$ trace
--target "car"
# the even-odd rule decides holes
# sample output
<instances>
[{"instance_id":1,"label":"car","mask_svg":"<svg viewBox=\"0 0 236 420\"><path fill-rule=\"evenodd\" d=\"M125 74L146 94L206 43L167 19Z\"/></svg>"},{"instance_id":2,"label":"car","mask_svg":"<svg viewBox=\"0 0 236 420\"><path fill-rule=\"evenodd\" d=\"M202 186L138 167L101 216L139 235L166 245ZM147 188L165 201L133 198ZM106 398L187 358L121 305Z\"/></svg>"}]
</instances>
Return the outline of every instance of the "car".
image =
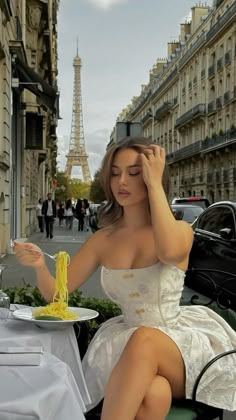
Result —
<instances>
[{"instance_id":1,"label":"car","mask_svg":"<svg viewBox=\"0 0 236 420\"><path fill-rule=\"evenodd\" d=\"M191 224L194 223L199 216L204 210L201 207L193 205L183 204L171 204L171 208L173 212L176 219L179 220L183 220Z\"/></svg>"},{"instance_id":2,"label":"car","mask_svg":"<svg viewBox=\"0 0 236 420\"><path fill-rule=\"evenodd\" d=\"M187 204L196 205L203 208L204 209L208 207L209 207L210 203L207 197L175 197L172 201L171 205L172 204Z\"/></svg>"},{"instance_id":3,"label":"car","mask_svg":"<svg viewBox=\"0 0 236 420\"><path fill-rule=\"evenodd\" d=\"M186 275L185 284L192 289L219 302L222 306L230 307L236 311L236 202L230 201L222 201L213 204L203 211L194 224L194 239L192 248L190 253L188 269Z\"/></svg>"}]
</instances>

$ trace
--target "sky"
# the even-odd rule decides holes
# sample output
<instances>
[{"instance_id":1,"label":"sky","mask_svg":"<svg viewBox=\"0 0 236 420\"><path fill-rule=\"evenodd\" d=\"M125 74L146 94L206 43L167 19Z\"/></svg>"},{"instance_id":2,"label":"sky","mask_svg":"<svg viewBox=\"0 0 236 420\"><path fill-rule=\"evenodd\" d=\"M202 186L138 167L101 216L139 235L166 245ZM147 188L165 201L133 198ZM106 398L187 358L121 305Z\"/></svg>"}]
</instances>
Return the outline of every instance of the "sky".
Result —
<instances>
[{"instance_id":1,"label":"sky","mask_svg":"<svg viewBox=\"0 0 236 420\"><path fill-rule=\"evenodd\" d=\"M165 58L167 54L167 43L179 39L180 25L188 19L191 13L191 8L198 2L193 0L60 0L58 19L58 82L60 94L60 118L57 131L58 137L58 170L65 170L66 158L69 148L72 114L74 72L73 67L73 60L76 54L77 38L79 39L79 54L82 60L81 76L83 120L85 143L89 166L92 177L99 168L117 118L121 111L130 103L133 96L138 96L141 91L141 85L149 82L149 72L158 58ZM81 170L79 167L72 170L72 176L82 178ZM208 0L203 2L211 6L212 1Z\"/></svg>"}]
</instances>

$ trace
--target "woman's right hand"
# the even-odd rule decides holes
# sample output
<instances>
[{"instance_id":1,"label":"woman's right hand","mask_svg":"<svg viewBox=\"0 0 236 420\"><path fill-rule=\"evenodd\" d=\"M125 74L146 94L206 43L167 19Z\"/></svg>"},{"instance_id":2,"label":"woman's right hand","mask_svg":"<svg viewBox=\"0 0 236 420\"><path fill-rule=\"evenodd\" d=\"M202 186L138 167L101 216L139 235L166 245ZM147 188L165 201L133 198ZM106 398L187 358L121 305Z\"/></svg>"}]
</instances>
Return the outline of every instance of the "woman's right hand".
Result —
<instances>
[{"instance_id":1,"label":"woman's right hand","mask_svg":"<svg viewBox=\"0 0 236 420\"><path fill-rule=\"evenodd\" d=\"M14 247L13 247L16 257L21 264L26 266L30 266L36 268L40 267L45 265L45 261L44 256L41 252L41 250L39 247L32 243L24 243L14 242Z\"/></svg>"}]
</instances>

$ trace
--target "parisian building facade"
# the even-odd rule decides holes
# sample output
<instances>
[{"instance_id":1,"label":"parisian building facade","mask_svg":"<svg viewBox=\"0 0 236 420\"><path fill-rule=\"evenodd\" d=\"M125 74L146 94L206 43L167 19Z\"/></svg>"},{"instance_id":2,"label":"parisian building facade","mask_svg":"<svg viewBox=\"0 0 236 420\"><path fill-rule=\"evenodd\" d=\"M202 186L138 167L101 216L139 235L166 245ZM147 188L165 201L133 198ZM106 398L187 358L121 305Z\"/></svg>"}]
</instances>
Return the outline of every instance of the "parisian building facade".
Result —
<instances>
[{"instance_id":1,"label":"parisian building facade","mask_svg":"<svg viewBox=\"0 0 236 420\"><path fill-rule=\"evenodd\" d=\"M207 196L211 202L236 199L236 0L215 1L212 8L200 3L193 7L191 20L180 25L180 33L178 41L168 43L168 59L158 59L150 72L148 84L142 86L140 95L133 98L131 102L118 116L117 121L141 122L144 136L152 138L154 142L165 148L169 166L171 183L170 188L170 198L192 196ZM115 130L112 131L111 143L113 139Z\"/></svg>"},{"instance_id":2,"label":"parisian building facade","mask_svg":"<svg viewBox=\"0 0 236 420\"><path fill-rule=\"evenodd\" d=\"M36 229L36 205L40 197L45 198L47 192L52 190L56 170L57 142L56 130L58 115L57 62L57 14L59 0L0 0L0 148L0 255L9 252L9 239L24 239Z\"/></svg>"}]
</instances>

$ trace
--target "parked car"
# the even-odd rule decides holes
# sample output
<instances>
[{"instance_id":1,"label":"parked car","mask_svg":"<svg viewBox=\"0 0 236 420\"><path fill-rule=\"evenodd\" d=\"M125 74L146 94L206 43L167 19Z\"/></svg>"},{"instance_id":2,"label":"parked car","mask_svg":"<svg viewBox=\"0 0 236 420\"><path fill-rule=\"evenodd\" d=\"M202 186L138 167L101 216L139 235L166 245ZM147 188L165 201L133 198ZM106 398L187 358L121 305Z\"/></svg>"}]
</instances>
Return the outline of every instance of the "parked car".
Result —
<instances>
[{"instance_id":1,"label":"parked car","mask_svg":"<svg viewBox=\"0 0 236 420\"><path fill-rule=\"evenodd\" d=\"M189 265L185 281L186 285L204 295L217 299L222 305L229 306L236 310L236 202L222 201L213 204L206 209L198 218L194 225L194 240L189 260Z\"/></svg>"},{"instance_id":2,"label":"parked car","mask_svg":"<svg viewBox=\"0 0 236 420\"><path fill-rule=\"evenodd\" d=\"M205 197L175 197L172 201L171 205L172 204L189 204L199 206L203 208L204 209L208 207L209 207L210 203L208 199Z\"/></svg>"},{"instance_id":3,"label":"parked car","mask_svg":"<svg viewBox=\"0 0 236 420\"><path fill-rule=\"evenodd\" d=\"M171 204L171 208L177 220L183 220L191 224L194 223L199 216L204 210L201 207L193 205L183 204Z\"/></svg>"}]
</instances>

